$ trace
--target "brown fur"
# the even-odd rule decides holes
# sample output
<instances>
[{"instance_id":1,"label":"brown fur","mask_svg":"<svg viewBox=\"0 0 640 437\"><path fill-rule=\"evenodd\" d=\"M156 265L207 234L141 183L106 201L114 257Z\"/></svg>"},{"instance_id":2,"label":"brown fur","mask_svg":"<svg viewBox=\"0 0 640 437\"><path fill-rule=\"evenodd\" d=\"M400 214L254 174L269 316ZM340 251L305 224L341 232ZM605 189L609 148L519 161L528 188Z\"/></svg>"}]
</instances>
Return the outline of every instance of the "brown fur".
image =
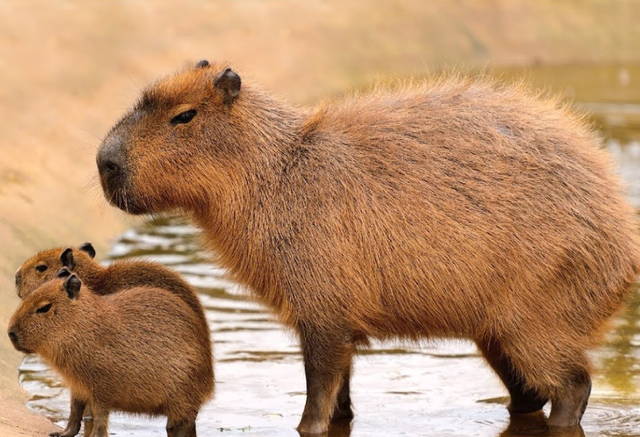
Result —
<instances>
[{"instance_id":1,"label":"brown fur","mask_svg":"<svg viewBox=\"0 0 640 437\"><path fill-rule=\"evenodd\" d=\"M168 416L167 430L169 435L182 436L195 435L195 419L202 404L212 396L214 382L211 355L210 337L202 335L200 317L181 299L163 289L147 287L132 288L105 296L98 296L83 286L75 297L68 294L68 286L74 275L66 280L50 280L26 297L10 321L9 330L14 336L14 345L21 351L40 354L65 380L74 394L74 401L91 404L94 416L93 437L107 437L108 412L115 410L141 414ZM41 313L35 311L47 304L52 305L47 312Z\"/></svg>"},{"instance_id":2,"label":"brown fur","mask_svg":"<svg viewBox=\"0 0 640 437\"><path fill-rule=\"evenodd\" d=\"M521 86L504 86L485 79L444 78L412 84L393 91L385 88L320 106L311 112L295 109L250 85L243 86L235 101L229 104L226 91L213 85L224 65L212 65L207 68L188 69L152 85L132 111L113 127L98 152L97 160L105 196L114 205L135 214L179 209L191 217L204 231L211 248L238 281L249 286L254 294L300 335L307 379L307 404L298 430L307 433L325 432L331 417L351 417L347 384L355 345L369 338L472 338L511 392L513 412L537 410L552 399L551 425L569 426L579 423L590 391L590 371L586 351L598 344L607 321L621 306L640 269L640 249L631 208L625 200L610 159L592 130L555 100L538 99ZM198 114L187 124L171 124L172 117L193 108Z\"/></svg>"},{"instance_id":3,"label":"brown fur","mask_svg":"<svg viewBox=\"0 0 640 437\"><path fill-rule=\"evenodd\" d=\"M75 273L92 292L101 295L109 295L130 288L141 286L161 288L176 295L186 302L194 311L201 321L200 328L208 335L208 328L203 308L195 290L175 271L158 263L141 260L116 260L106 267L102 265L89 254L80 248L72 248L73 266L62 261L61 256L66 248L54 248L42 251L25 261L16 273L16 288L18 296L23 299L45 282L56 277L59 270L64 267ZM43 272L39 272L36 267L45 265L47 269Z\"/></svg>"},{"instance_id":4,"label":"brown fur","mask_svg":"<svg viewBox=\"0 0 640 437\"><path fill-rule=\"evenodd\" d=\"M55 248L42 251L25 261L16 273L16 288L19 298L24 299L44 283L57 277L58 271L64 267L77 274L90 291L98 295L107 295L131 288L145 286L161 288L178 296L188 304L196 314L201 337L210 337L209 330L204 311L195 291L178 273L157 263L138 260L117 260L107 267L103 266L94 259L95 254L81 248L72 248L71 266L68 256L63 263L61 256L66 248ZM77 435L85 404L72 390L69 425L59 435L63 437ZM212 365L211 343L207 341L203 346L209 349L208 354ZM42 273L36 268L47 267ZM85 414L91 414L89 405Z\"/></svg>"}]
</instances>

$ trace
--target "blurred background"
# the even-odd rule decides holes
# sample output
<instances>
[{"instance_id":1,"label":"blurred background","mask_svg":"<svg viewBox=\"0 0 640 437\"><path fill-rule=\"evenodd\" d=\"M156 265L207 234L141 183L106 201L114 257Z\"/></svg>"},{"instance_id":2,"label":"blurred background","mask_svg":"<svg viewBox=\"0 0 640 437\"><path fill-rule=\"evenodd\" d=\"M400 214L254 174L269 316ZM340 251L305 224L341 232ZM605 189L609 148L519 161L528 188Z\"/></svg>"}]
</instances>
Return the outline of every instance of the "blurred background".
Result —
<instances>
[{"instance_id":1,"label":"blurred background","mask_svg":"<svg viewBox=\"0 0 640 437\"><path fill-rule=\"evenodd\" d=\"M218 398L206 407L199 423L201 434L292 435L304 402L304 380L295 339L283 332L261 308L246 301L242 291L226 281L197 244L197 231L173 218L146 222L128 217L107 205L95 180L94 152L109 128L136 99L141 88L161 76L204 58L227 61L243 74L297 105L310 105L370 86L375 80L425 77L443 70L488 71L505 81L527 78L533 88L561 94L566 101L585 112L602 134L604 145L615 155L633 203L640 211L640 0L567 0L303 1L0 1L0 325L5 326L17 305L12 275L23 260L44 248L92 241L104 260L137 255L159 260L180 270L199 288L208 311L216 347ZM510 423L504 406L505 392L471 346L463 342L414 346L382 344L358 359L353 393L358 416L352 429L333 430L335 435L514 435L540 426L538 417L531 423ZM640 436L640 312L636 293L629 309L617 319L607 345L593 355L600 373L579 435ZM45 417L61 424L68 414L68 395L44 364L15 352L5 336L0 336L0 435L33 435L52 431L54 427ZM163 423L117 415L111 430L117 434L156 435L163 432Z\"/></svg>"}]
</instances>

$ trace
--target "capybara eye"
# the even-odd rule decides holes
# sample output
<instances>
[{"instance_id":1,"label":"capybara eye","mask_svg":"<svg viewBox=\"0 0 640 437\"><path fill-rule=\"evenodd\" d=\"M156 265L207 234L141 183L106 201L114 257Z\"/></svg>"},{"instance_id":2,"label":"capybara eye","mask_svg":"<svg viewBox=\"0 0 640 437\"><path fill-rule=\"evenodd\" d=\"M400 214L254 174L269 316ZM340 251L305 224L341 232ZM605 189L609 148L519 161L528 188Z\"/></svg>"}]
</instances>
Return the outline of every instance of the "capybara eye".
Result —
<instances>
[{"instance_id":1,"label":"capybara eye","mask_svg":"<svg viewBox=\"0 0 640 437\"><path fill-rule=\"evenodd\" d=\"M44 265L39 265L35 267L37 271L42 273L43 272L47 270L48 268L47 266L43 264Z\"/></svg>"},{"instance_id":2,"label":"capybara eye","mask_svg":"<svg viewBox=\"0 0 640 437\"><path fill-rule=\"evenodd\" d=\"M49 311L51 309L52 305L51 303L44 305L37 309L36 312L37 313L45 313Z\"/></svg>"},{"instance_id":3,"label":"capybara eye","mask_svg":"<svg viewBox=\"0 0 640 437\"><path fill-rule=\"evenodd\" d=\"M196 114L196 110L192 109L181 113L174 117L171 121L171 125L184 124L189 123L194 117Z\"/></svg>"}]
</instances>

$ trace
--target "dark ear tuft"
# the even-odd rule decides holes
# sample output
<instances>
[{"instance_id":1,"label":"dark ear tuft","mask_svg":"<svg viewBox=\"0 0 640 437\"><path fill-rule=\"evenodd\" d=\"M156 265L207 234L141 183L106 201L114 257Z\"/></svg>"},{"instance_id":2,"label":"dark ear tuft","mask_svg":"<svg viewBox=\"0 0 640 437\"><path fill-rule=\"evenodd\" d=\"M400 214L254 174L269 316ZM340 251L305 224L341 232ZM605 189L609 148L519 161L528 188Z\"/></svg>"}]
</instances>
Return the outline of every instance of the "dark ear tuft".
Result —
<instances>
[{"instance_id":1,"label":"dark ear tuft","mask_svg":"<svg viewBox=\"0 0 640 437\"><path fill-rule=\"evenodd\" d=\"M70 270L74 270L75 268L75 261L73 256L73 252L71 248L66 248L61 255L60 259L63 266L69 268Z\"/></svg>"},{"instance_id":2,"label":"dark ear tuft","mask_svg":"<svg viewBox=\"0 0 640 437\"><path fill-rule=\"evenodd\" d=\"M78 296L81 287L81 283L79 279L74 275L70 275L66 280L64 284L65 290L67 294L70 299L74 299Z\"/></svg>"},{"instance_id":3,"label":"dark ear tuft","mask_svg":"<svg viewBox=\"0 0 640 437\"><path fill-rule=\"evenodd\" d=\"M90 242L86 242L79 247L79 250L81 250L87 253L92 257L90 258L95 258L96 252L94 248Z\"/></svg>"},{"instance_id":4,"label":"dark ear tuft","mask_svg":"<svg viewBox=\"0 0 640 437\"><path fill-rule=\"evenodd\" d=\"M58 271L57 276L59 278L63 278L67 277L71 275L70 271L65 267L63 267Z\"/></svg>"},{"instance_id":5,"label":"dark ear tuft","mask_svg":"<svg viewBox=\"0 0 640 437\"><path fill-rule=\"evenodd\" d=\"M206 60L200 60L196 65L196 69L198 69L205 68L210 66L209 62Z\"/></svg>"},{"instance_id":6,"label":"dark ear tuft","mask_svg":"<svg viewBox=\"0 0 640 437\"><path fill-rule=\"evenodd\" d=\"M241 80L239 75L229 68L227 68L218 75L214 82L214 87L222 91L223 93L223 100L226 105L231 105L239 95L241 86Z\"/></svg>"}]
</instances>

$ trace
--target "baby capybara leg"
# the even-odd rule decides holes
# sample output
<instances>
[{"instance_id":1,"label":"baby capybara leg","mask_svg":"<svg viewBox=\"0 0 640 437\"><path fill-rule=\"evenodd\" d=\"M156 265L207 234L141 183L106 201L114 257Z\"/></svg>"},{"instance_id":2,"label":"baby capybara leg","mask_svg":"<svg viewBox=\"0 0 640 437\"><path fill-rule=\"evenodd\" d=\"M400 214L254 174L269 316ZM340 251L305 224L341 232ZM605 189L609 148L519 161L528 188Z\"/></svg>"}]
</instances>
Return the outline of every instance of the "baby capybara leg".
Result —
<instances>
[{"instance_id":1,"label":"baby capybara leg","mask_svg":"<svg viewBox=\"0 0 640 437\"><path fill-rule=\"evenodd\" d=\"M320 332L312 326L300 328L300 335L305 371L307 390L307 398L301 421L297 428L299 432L306 435L327 433L331 417L335 410L338 393L343 387L344 375L350 369L354 348L352 343L346 339L350 337L343 332Z\"/></svg>"},{"instance_id":2,"label":"baby capybara leg","mask_svg":"<svg viewBox=\"0 0 640 437\"><path fill-rule=\"evenodd\" d=\"M341 386L338 392L336 406L333 413L331 421L334 422L351 420L354 416L351 404L350 393L350 384L351 368L349 368L343 375Z\"/></svg>"},{"instance_id":3,"label":"baby capybara leg","mask_svg":"<svg viewBox=\"0 0 640 437\"><path fill-rule=\"evenodd\" d=\"M108 427L109 411L98 403L94 399L92 403L93 417L93 428L90 437L108 437Z\"/></svg>"},{"instance_id":4,"label":"baby capybara leg","mask_svg":"<svg viewBox=\"0 0 640 437\"><path fill-rule=\"evenodd\" d=\"M85 409L87 403L83 400L78 398L72 392L70 415L69 420L65 429L61 432L54 432L49 434L49 436L54 437L73 437L79 433L81 427L81 423Z\"/></svg>"},{"instance_id":5,"label":"baby capybara leg","mask_svg":"<svg viewBox=\"0 0 640 437\"><path fill-rule=\"evenodd\" d=\"M176 419L169 416L166 427L167 435L169 437L196 437L196 419L195 415L190 418L184 418Z\"/></svg>"},{"instance_id":6,"label":"baby capybara leg","mask_svg":"<svg viewBox=\"0 0 640 437\"><path fill-rule=\"evenodd\" d=\"M495 339L488 339L475 342L484 357L499 377L507 389L510 395L510 403L507 408L511 414L520 414L529 413L540 410L547 403L548 399L530 388L527 387L524 379L521 374L517 372L513 362L506 352L500 345L499 341Z\"/></svg>"},{"instance_id":7,"label":"baby capybara leg","mask_svg":"<svg viewBox=\"0 0 640 437\"><path fill-rule=\"evenodd\" d=\"M577 369L565 380L563 385L552 398L552 407L548 422L549 426L554 426L565 427L578 425L585 411L591 391L591 379L587 369Z\"/></svg>"}]
</instances>

